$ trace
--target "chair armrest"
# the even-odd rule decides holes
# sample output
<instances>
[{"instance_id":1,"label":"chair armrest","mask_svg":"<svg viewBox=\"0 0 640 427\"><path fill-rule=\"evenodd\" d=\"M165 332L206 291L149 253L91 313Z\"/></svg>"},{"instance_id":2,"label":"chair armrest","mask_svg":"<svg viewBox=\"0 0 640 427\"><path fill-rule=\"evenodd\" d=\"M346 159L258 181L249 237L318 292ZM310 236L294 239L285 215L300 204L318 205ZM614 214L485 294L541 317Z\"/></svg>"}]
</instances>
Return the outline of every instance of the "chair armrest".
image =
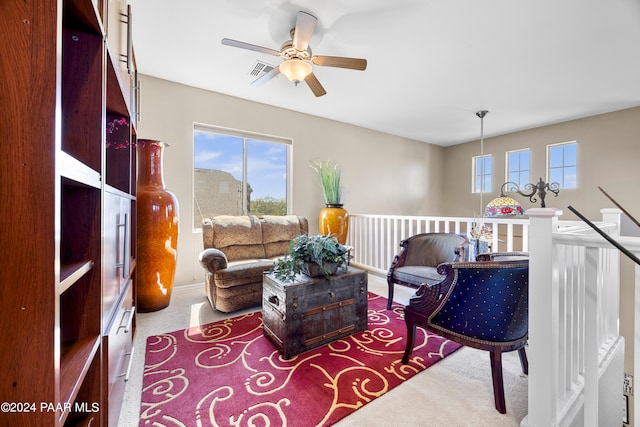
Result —
<instances>
[{"instance_id":1,"label":"chair armrest","mask_svg":"<svg viewBox=\"0 0 640 427\"><path fill-rule=\"evenodd\" d=\"M447 294L453 282L454 277L452 263L444 263L439 265L437 269L439 274L444 274L445 278L440 282L432 285L425 283L420 286L414 295L410 299L409 306L412 311L416 311L428 318L439 306L443 301L443 296Z\"/></svg>"},{"instance_id":2,"label":"chair armrest","mask_svg":"<svg viewBox=\"0 0 640 427\"><path fill-rule=\"evenodd\" d=\"M426 318L432 313L434 312L442 297L442 293L440 290L440 284L436 284L430 285L424 282L418 289L415 294L411 297L408 305L405 309L409 309L422 315Z\"/></svg>"},{"instance_id":3,"label":"chair armrest","mask_svg":"<svg viewBox=\"0 0 640 427\"><path fill-rule=\"evenodd\" d=\"M388 271L388 277L392 276L393 272L396 268L404 266L406 259L407 253L408 239L406 239L401 241L399 245L401 249L400 249L399 253L395 255L393 260Z\"/></svg>"},{"instance_id":4,"label":"chair armrest","mask_svg":"<svg viewBox=\"0 0 640 427\"><path fill-rule=\"evenodd\" d=\"M228 264L227 256L221 251L217 249L213 248L208 248L201 252L199 256L199 261L201 266L213 274L214 273L219 270L226 268Z\"/></svg>"}]
</instances>

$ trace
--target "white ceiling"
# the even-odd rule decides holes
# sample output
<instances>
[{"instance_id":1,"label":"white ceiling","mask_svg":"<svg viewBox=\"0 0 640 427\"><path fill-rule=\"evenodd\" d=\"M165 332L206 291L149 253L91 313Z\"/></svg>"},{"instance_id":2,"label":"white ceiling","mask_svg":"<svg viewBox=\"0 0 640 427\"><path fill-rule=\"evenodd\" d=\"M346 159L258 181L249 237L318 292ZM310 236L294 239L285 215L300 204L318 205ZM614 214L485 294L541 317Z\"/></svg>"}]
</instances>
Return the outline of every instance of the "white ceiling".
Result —
<instances>
[{"instance_id":1,"label":"white ceiling","mask_svg":"<svg viewBox=\"0 0 640 427\"><path fill-rule=\"evenodd\" d=\"M138 69L141 73L245 99L344 122L421 141L446 146L478 139L480 126L476 110L490 110L484 121L485 137L493 136L640 105L640 0L393 0L321 0L130 0L133 17L133 39ZM328 94L317 99L304 83L295 88L282 74L260 87L249 85L256 78L249 74L257 59L277 66L280 58L220 44L225 37L277 50L288 37L300 9L318 17L318 24L310 44L314 54L366 58L369 64L366 71L314 66L314 72Z\"/></svg>"}]
</instances>

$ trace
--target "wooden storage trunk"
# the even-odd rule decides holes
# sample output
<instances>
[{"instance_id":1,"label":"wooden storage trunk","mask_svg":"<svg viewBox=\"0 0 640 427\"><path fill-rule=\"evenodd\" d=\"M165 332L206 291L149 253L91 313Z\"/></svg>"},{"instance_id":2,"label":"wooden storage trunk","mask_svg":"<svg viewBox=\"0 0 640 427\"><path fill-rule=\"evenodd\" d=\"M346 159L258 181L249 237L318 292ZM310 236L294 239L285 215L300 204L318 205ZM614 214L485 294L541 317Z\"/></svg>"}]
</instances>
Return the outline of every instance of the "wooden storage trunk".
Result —
<instances>
[{"instance_id":1,"label":"wooden storage trunk","mask_svg":"<svg viewBox=\"0 0 640 427\"><path fill-rule=\"evenodd\" d=\"M276 347L286 359L308 350L360 331L366 330L368 323L367 315L368 305L368 282L366 272L350 267L347 271L339 270L337 274L329 277L312 278L302 275L298 276L295 282L282 282L271 275L265 273L263 283L263 334L272 341Z\"/></svg>"}]
</instances>

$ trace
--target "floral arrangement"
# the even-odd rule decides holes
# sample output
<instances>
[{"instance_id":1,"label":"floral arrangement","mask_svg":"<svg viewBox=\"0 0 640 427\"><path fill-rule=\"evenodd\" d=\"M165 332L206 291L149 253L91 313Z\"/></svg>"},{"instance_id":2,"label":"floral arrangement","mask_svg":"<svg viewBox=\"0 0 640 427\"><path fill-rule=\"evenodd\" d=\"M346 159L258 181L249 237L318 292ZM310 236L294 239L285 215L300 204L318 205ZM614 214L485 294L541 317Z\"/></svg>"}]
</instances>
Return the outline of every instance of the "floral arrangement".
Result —
<instances>
[{"instance_id":1,"label":"floral arrangement","mask_svg":"<svg viewBox=\"0 0 640 427\"><path fill-rule=\"evenodd\" d=\"M128 148L130 144L129 123L125 117L121 117L108 122L106 128L106 147L108 148L113 147L115 150ZM126 132L122 131L126 128Z\"/></svg>"},{"instance_id":2,"label":"floral arrangement","mask_svg":"<svg viewBox=\"0 0 640 427\"><path fill-rule=\"evenodd\" d=\"M341 170L339 165L329 161L318 161L310 163L311 168L315 170L318 174L321 188L326 205L337 205L341 204Z\"/></svg>"},{"instance_id":3,"label":"floral arrangement","mask_svg":"<svg viewBox=\"0 0 640 427\"><path fill-rule=\"evenodd\" d=\"M492 232L491 228L482 223L475 220L474 221L471 226L471 230L469 234L473 239L486 240L492 240Z\"/></svg>"}]
</instances>

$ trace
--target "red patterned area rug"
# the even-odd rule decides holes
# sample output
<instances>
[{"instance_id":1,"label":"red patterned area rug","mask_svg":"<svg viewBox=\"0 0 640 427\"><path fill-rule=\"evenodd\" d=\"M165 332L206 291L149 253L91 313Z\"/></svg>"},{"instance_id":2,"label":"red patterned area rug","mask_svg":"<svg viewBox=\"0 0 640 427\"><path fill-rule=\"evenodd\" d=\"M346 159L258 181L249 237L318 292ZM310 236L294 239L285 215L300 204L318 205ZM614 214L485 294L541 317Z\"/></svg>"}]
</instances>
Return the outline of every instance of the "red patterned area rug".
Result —
<instances>
[{"instance_id":1,"label":"red patterned area rug","mask_svg":"<svg viewBox=\"0 0 640 427\"><path fill-rule=\"evenodd\" d=\"M147 339L141 406L140 426L326 426L336 422L457 350L459 345L417 327L416 344L409 365L401 364L406 341L406 329L401 305L395 304L391 311L386 310L386 298L369 293L368 309L369 329L301 354L289 360L283 360L268 339L263 336L261 311L181 331L153 336Z\"/></svg>"}]
</instances>

